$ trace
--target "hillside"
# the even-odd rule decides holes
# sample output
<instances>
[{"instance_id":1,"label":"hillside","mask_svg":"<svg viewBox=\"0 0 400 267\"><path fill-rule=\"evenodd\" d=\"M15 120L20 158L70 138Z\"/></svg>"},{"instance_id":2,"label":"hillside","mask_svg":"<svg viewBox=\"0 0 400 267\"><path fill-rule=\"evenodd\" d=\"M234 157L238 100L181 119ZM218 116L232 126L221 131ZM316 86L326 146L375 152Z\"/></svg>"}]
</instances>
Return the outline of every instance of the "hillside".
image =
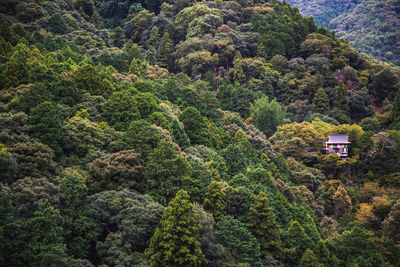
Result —
<instances>
[{"instance_id":1,"label":"hillside","mask_svg":"<svg viewBox=\"0 0 400 267\"><path fill-rule=\"evenodd\" d=\"M317 0L311 1L293 0L289 0L288 3L299 8L303 15L309 16L313 16L315 23L322 27L326 27L330 30L333 30L338 38L342 38L349 41L352 46L362 53L366 53L380 59L391 62L400 66L400 52L399 48L400 32L400 1L396 0L385 1L383 0L373 0L361 1L357 0L337 1L326 0L322 1Z\"/></svg>"},{"instance_id":2,"label":"hillside","mask_svg":"<svg viewBox=\"0 0 400 267\"><path fill-rule=\"evenodd\" d=\"M84 0L28 1L4 0L0 5L0 266L291 266L398 266L400 254L400 72L398 68L378 60L371 61L324 28L317 27L311 18L301 16L298 9L278 0L262 1L142 1ZM325 144L333 135L348 140L325 149Z\"/></svg>"}]
</instances>

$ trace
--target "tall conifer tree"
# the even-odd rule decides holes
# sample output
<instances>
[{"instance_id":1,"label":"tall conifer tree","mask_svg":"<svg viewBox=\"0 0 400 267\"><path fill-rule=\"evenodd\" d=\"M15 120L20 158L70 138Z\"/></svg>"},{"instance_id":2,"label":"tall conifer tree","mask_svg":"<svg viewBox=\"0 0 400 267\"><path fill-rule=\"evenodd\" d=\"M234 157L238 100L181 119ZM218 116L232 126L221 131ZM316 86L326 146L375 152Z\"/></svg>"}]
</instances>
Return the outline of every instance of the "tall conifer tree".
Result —
<instances>
[{"instance_id":1,"label":"tall conifer tree","mask_svg":"<svg viewBox=\"0 0 400 267\"><path fill-rule=\"evenodd\" d=\"M164 213L160 223L160 227L156 230L150 242L150 246L145 252L145 253L149 260L151 266L199 266L206 261L201 248L199 233L200 226L199 221L199 216L193 209L193 204L190 202L188 193L181 189L176 195L176 196L168 205Z\"/></svg>"},{"instance_id":2,"label":"tall conifer tree","mask_svg":"<svg viewBox=\"0 0 400 267\"><path fill-rule=\"evenodd\" d=\"M282 244L278 227L273 209L269 204L268 198L265 192L260 192L257 196L254 202L250 207L249 212L247 217L247 221L246 225L250 232L255 236L259 243L261 248L261 254L267 256L272 256L275 258L279 258L281 253L280 249L282 246Z\"/></svg>"}]
</instances>

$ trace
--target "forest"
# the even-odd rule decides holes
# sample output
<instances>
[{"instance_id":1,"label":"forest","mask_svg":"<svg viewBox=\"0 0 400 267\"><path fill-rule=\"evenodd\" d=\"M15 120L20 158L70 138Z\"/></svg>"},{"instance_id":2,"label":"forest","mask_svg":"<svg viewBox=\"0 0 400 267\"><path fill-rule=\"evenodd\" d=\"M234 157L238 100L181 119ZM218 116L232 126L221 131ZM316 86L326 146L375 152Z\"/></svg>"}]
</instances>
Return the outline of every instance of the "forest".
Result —
<instances>
[{"instance_id":1,"label":"forest","mask_svg":"<svg viewBox=\"0 0 400 267\"><path fill-rule=\"evenodd\" d=\"M140 1L136 0L2 0L0 7L0 266L124 266L151 267L166 266L243 267L264 266L357 267L400 266L400 67L362 54L326 28L316 26L312 17L303 17L298 9L278 0L197 1L193 0ZM347 157L326 153L324 149L330 135L347 135L350 143Z\"/></svg>"},{"instance_id":2,"label":"forest","mask_svg":"<svg viewBox=\"0 0 400 267\"><path fill-rule=\"evenodd\" d=\"M359 51L388 62L393 62L396 66L400 65L400 51L399 47L400 33L400 0L287 0L288 3L299 8L302 14L308 16L313 16L316 24L334 31L336 36L347 40Z\"/></svg>"}]
</instances>

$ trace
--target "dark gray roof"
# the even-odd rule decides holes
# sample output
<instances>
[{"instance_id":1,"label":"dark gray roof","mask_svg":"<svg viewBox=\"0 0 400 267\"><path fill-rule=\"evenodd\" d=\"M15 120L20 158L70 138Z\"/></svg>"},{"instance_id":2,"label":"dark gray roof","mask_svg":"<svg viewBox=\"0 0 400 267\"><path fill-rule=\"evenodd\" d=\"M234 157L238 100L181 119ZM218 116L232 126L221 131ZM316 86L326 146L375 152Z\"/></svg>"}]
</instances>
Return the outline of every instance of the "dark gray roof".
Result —
<instances>
[{"instance_id":1,"label":"dark gray roof","mask_svg":"<svg viewBox=\"0 0 400 267\"><path fill-rule=\"evenodd\" d=\"M329 135L329 141L325 143L332 144L350 144L350 142L348 140L348 135L344 134L339 134L341 135Z\"/></svg>"}]
</instances>

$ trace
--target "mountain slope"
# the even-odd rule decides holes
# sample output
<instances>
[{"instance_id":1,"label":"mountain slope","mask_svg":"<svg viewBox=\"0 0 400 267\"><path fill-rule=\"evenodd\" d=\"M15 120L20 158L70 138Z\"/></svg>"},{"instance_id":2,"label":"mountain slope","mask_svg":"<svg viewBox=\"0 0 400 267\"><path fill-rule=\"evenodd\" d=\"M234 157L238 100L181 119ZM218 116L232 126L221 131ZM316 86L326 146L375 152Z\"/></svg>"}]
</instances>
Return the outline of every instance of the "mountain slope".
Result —
<instances>
[{"instance_id":1,"label":"mountain slope","mask_svg":"<svg viewBox=\"0 0 400 267\"><path fill-rule=\"evenodd\" d=\"M349 41L351 45L358 49L360 52L369 54L381 59L392 62L398 65L400 64L400 0L370 0L362 1L354 0L334 1L330 0L316 1L288 0L289 3L299 8L302 14L313 17L317 25L328 28L335 31L337 37L345 39Z\"/></svg>"}]
</instances>

